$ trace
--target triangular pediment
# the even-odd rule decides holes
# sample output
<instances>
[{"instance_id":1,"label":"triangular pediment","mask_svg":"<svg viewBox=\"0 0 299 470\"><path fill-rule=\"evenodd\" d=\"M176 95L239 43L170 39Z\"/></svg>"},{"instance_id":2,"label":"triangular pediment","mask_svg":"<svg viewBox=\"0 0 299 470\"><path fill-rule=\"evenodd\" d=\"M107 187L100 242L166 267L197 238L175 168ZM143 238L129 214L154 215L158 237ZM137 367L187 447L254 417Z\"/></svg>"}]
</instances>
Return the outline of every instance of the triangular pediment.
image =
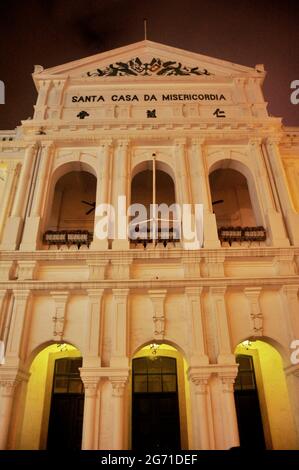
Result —
<instances>
[{"instance_id":1,"label":"triangular pediment","mask_svg":"<svg viewBox=\"0 0 299 470\"><path fill-rule=\"evenodd\" d=\"M138 79L138 77L182 77L191 76L194 78L198 77L221 76L226 77L255 75L264 76L263 66L249 67L214 58L200 54L187 51L151 41L145 40L133 44L101 53L85 58L47 69L44 69L40 66L36 66L33 78L37 80L50 76L57 79L65 77L76 79L107 79L124 77Z\"/></svg>"}]
</instances>

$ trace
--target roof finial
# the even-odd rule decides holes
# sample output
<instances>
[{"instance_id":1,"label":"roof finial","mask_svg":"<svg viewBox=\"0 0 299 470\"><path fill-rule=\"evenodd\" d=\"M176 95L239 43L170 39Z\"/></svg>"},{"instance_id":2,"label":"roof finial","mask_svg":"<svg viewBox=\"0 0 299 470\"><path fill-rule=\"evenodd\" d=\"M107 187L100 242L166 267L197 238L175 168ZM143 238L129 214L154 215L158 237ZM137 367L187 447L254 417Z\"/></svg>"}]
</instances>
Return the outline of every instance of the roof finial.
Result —
<instances>
[{"instance_id":1,"label":"roof finial","mask_svg":"<svg viewBox=\"0 0 299 470\"><path fill-rule=\"evenodd\" d=\"M147 18L144 18L144 40L147 40Z\"/></svg>"}]
</instances>

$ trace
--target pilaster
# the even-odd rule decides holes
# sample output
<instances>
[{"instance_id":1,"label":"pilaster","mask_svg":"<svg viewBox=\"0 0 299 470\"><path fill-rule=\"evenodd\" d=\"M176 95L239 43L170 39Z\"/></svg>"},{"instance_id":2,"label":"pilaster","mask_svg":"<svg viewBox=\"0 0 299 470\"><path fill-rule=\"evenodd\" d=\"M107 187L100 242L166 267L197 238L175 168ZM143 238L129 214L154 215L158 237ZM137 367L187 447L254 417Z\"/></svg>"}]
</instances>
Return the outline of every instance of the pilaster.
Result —
<instances>
[{"instance_id":1,"label":"pilaster","mask_svg":"<svg viewBox=\"0 0 299 470\"><path fill-rule=\"evenodd\" d=\"M165 336L166 322L165 311L164 307L165 299L167 294L167 290L162 290L159 289L155 290L149 290L148 293L152 303L153 309L153 336L155 340L163 340Z\"/></svg>"},{"instance_id":2,"label":"pilaster","mask_svg":"<svg viewBox=\"0 0 299 470\"><path fill-rule=\"evenodd\" d=\"M114 305L111 321L111 332L112 336L111 341L111 352L110 367L128 367L129 362L127 349L128 345L128 299L129 289L113 289L113 307Z\"/></svg>"},{"instance_id":3,"label":"pilaster","mask_svg":"<svg viewBox=\"0 0 299 470\"><path fill-rule=\"evenodd\" d=\"M244 289L244 293L247 299L248 299L251 324L252 333L251 334L252 337L262 337L264 333L263 326L263 316L260 304L260 296L262 289L261 287L248 287Z\"/></svg>"},{"instance_id":4,"label":"pilaster","mask_svg":"<svg viewBox=\"0 0 299 470\"><path fill-rule=\"evenodd\" d=\"M63 341L66 319L67 304L69 297L69 291L54 291L49 293L54 301L54 316L52 317L53 325L53 341Z\"/></svg>"}]
</instances>

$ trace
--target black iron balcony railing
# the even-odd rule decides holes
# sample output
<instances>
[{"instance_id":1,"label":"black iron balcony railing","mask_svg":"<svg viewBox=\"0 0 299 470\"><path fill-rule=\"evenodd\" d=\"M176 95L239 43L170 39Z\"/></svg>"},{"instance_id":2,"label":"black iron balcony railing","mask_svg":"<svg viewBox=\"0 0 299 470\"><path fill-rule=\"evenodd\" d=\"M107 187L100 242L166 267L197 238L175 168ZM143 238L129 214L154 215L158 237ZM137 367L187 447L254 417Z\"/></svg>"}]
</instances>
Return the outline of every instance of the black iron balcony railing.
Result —
<instances>
[{"instance_id":1,"label":"black iron balcony railing","mask_svg":"<svg viewBox=\"0 0 299 470\"><path fill-rule=\"evenodd\" d=\"M136 245L142 244L145 249L148 244L162 244L165 248L169 242L175 244L180 242L180 235L179 230L173 227L167 228L160 228L162 227L157 228L155 232L150 228L146 227L142 227L138 230L134 231L134 237L132 234L129 238L130 242Z\"/></svg>"},{"instance_id":2,"label":"black iron balcony railing","mask_svg":"<svg viewBox=\"0 0 299 470\"><path fill-rule=\"evenodd\" d=\"M58 246L67 245L67 246L76 245L79 249L83 245L89 246L93 238L93 234L86 230L49 230L44 233L43 239L43 243L47 245L54 245Z\"/></svg>"},{"instance_id":3,"label":"black iron balcony railing","mask_svg":"<svg viewBox=\"0 0 299 470\"><path fill-rule=\"evenodd\" d=\"M220 227L218 230L218 237L221 242L228 242L230 246L232 242L264 242L266 239L266 231L263 226L251 227L234 227L231 226L227 227Z\"/></svg>"}]
</instances>

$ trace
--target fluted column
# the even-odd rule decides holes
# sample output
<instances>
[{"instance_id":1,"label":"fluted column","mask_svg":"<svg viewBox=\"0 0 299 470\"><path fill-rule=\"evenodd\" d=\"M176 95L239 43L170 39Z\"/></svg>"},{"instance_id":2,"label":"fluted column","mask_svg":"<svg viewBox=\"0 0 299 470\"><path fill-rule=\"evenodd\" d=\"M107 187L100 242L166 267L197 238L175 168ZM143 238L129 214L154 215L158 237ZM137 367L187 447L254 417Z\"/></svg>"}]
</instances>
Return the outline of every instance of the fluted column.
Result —
<instances>
[{"instance_id":1,"label":"fluted column","mask_svg":"<svg viewBox=\"0 0 299 470\"><path fill-rule=\"evenodd\" d=\"M296 438L297 450L299 447L299 390L299 364L291 365L285 369L286 379L289 395L291 406L292 415L293 417L296 430ZM298 358L298 353L297 356Z\"/></svg>"},{"instance_id":2,"label":"fluted column","mask_svg":"<svg viewBox=\"0 0 299 470\"><path fill-rule=\"evenodd\" d=\"M297 162L296 157L293 159L286 159L283 163L283 167L285 168L286 178L286 184L287 184L289 189L290 189L289 193L291 204L293 204L294 208L297 213L299 212L299 192L298 183L299 169L297 165Z\"/></svg>"},{"instance_id":3,"label":"fluted column","mask_svg":"<svg viewBox=\"0 0 299 470\"><path fill-rule=\"evenodd\" d=\"M128 313L127 309L129 289L113 289L113 309L111 321L111 332L112 336L111 341L111 352L110 367L128 367L127 339L128 333Z\"/></svg>"},{"instance_id":4,"label":"fluted column","mask_svg":"<svg viewBox=\"0 0 299 470\"><path fill-rule=\"evenodd\" d=\"M51 84L50 80L43 80L39 82L39 85L38 96L36 104L34 107L35 110L34 115L34 119L37 120L42 120L45 118L46 106L50 84Z\"/></svg>"},{"instance_id":5,"label":"fluted column","mask_svg":"<svg viewBox=\"0 0 299 470\"><path fill-rule=\"evenodd\" d=\"M82 378L84 385L84 389L85 393L84 398L84 410L83 421L82 444L82 450L91 450L95 449L95 439L96 417L97 394L98 382L99 378L91 378L82 376Z\"/></svg>"},{"instance_id":6,"label":"fluted column","mask_svg":"<svg viewBox=\"0 0 299 470\"><path fill-rule=\"evenodd\" d=\"M266 142L266 149L267 153L270 163L277 188L279 197L286 222L290 239L293 245L299 245L299 214L295 212L292 204L292 200L289 191L284 168L281 159L278 146L279 142L279 139L272 138L268 138Z\"/></svg>"},{"instance_id":7,"label":"fluted column","mask_svg":"<svg viewBox=\"0 0 299 470\"><path fill-rule=\"evenodd\" d=\"M283 316L286 322L288 329L289 340L291 341L299 339L299 303L298 299L299 285L285 285L281 287L280 291L282 306L282 310Z\"/></svg>"},{"instance_id":8,"label":"fluted column","mask_svg":"<svg viewBox=\"0 0 299 470\"><path fill-rule=\"evenodd\" d=\"M186 139L182 138L178 139L175 139L175 153L176 175L176 189L177 199L176 203L180 205L182 216L182 224L181 241L183 249L197 249L201 247L202 243L202 227L200 224L200 217L197 226L196 223L194 207L191 204L189 170L187 160L187 154ZM186 213L186 208L190 212Z\"/></svg>"},{"instance_id":9,"label":"fluted column","mask_svg":"<svg viewBox=\"0 0 299 470\"><path fill-rule=\"evenodd\" d=\"M0 370L0 450L4 450L7 449L8 440L10 428L10 424L12 420L13 406L13 402L15 395L16 389L22 380L28 380L28 375L18 370L14 370L3 366Z\"/></svg>"},{"instance_id":10,"label":"fluted column","mask_svg":"<svg viewBox=\"0 0 299 470\"><path fill-rule=\"evenodd\" d=\"M264 156L261 149L261 143L260 139L251 139L249 144L250 146L250 151L255 167L255 177L257 184L257 188L261 197L256 199L256 195L252 190L249 195L254 198L255 215L258 216L257 211L260 210L261 205L263 209L263 215L265 219L269 238L273 246L289 246L289 239L288 241L282 215L277 209L273 192L275 190L271 186L265 163Z\"/></svg>"},{"instance_id":11,"label":"fluted column","mask_svg":"<svg viewBox=\"0 0 299 470\"><path fill-rule=\"evenodd\" d=\"M124 417L125 411L124 407L125 405L124 400L125 390L127 382L127 377L119 377L110 377L110 381L112 386L112 411L113 415L112 420L112 450L124 450Z\"/></svg>"},{"instance_id":12,"label":"fluted column","mask_svg":"<svg viewBox=\"0 0 299 470\"><path fill-rule=\"evenodd\" d=\"M115 226L115 239L112 244L112 249L119 250L129 249L129 243L127 229L127 210L129 202L128 199L128 172L129 160L128 156L129 146L129 141L125 140L120 140L116 149L113 171L113 204L116 215ZM122 217L121 212L125 212ZM118 199L120 195L122 199Z\"/></svg>"},{"instance_id":13,"label":"fluted column","mask_svg":"<svg viewBox=\"0 0 299 470\"><path fill-rule=\"evenodd\" d=\"M224 371L219 373L222 385L222 408L224 416L224 421L223 419L224 427L223 432L225 449L228 449L232 447L238 447L240 443L239 438L238 424L237 419L235 403L234 396L234 387L235 377L237 376L238 366L232 366L230 371Z\"/></svg>"},{"instance_id":14,"label":"fluted column","mask_svg":"<svg viewBox=\"0 0 299 470\"><path fill-rule=\"evenodd\" d=\"M175 153L176 175L176 182L177 184L176 191L178 195L178 201L176 201L182 205L191 203L190 202L189 179L188 175L188 171L186 161L186 139L183 138L179 139L175 139L174 143L175 145Z\"/></svg>"},{"instance_id":15,"label":"fluted column","mask_svg":"<svg viewBox=\"0 0 299 470\"><path fill-rule=\"evenodd\" d=\"M4 308L8 294L8 291L5 289L1 289L0 292L0 340L4 341L4 330L6 318L6 314L7 314L4 309ZM1 365L1 360L0 363Z\"/></svg>"},{"instance_id":16,"label":"fluted column","mask_svg":"<svg viewBox=\"0 0 299 470\"><path fill-rule=\"evenodd\" d=\"M49 142L41 145L39 157L37 164L36 173L33 183L32 192L32 202L29 204L27 217L25 223L23 235L20 247L20 250L25 251L32 251L36 249L41 241L40 226L43 215L43 203L48 186L49 181L48 174L48 170L51 164L52 154L52 143Z\"/></svg>"},{"instance_id":17,"label":"fluted column","mask_svg":"<svg viewBox=\"0 0 299 470\"><path fill-rule=\"evenodd\" d=\"M17 183L21 167L20 163L15 161L9 161L7 168L7 174L6 179L1 197L0 208L0 241L1 239L4 228L4 225L6 221L10 209L14 200Z\"/></svg>"},{"instance_id":18,"label":"fluted column","mask_svg":"<svg viewBox=\"0 0 299 470\"><path fill-rule=\"evenodd\" d=\"M108 206L110 202L111 176L111 157L112 159L111 150L111 146L112 140L102 142L98 157L97 185L96 200L96 207L94 225L94 237L91 246L91 250L100 250L108 248L109 228L109 221L111 217ZM103 228L103 220L106 219L107 224ZM105 211L105 205L107 206Z\"/></svg>"},{"instance_id":19,"label":"fluted column","mask_svg":"<svg viewBox=\"0 0 299 470\"><path fill-rule=\"evenodd\" d=\"M26 149L16 192L11 214L6 223L3 234L1 250L16 250L18 246L23 223L24 212L30 191L30 183L32 174L32 170L37 148L35 144L31 144Z\"/></svg>"},{"instance_id":20,"label":"fluted column","mask_svg":"<svg viewBox=\"0 0 299 470\"><path fill-rule=\"evenodd\" d=\"M209 420L208 411L208 383L210 374L206 372L202 372L196 368L192 367L187 371L188 378L191 383L192 403L194 408L192 411L192 419L193 437L192 450L207 450L211 449Z\"/></svg>"},{"instance_id":21,"label":"fluted column","mask_svg":"<svg viewBox=\"0 0 299 470\"><path fill-rule=\"evenodd\" d=\"M192 139L191 145L189 149L189 154L190 177L192 192L192 200L193 204L203 204L203 219L204 241L204 248L216 248L220 246L220 242L218 238L216 219L212 209L211 198L209 184L209 178L205 162L204 149L204 140L200 139Z\"/></svg>"},{"instance_id":22,"label":"fluted column","mask_svg":"<svg viewBox=\"0 0 299 470\"><path fill-rule=\"evenodd\" d=\"M41 151L40 160L40 164L38 169L37 178L33 199L32 207L31 212L32 216L41 216L42 205L45 195L45 191L48 185L47 176L53 149L51 141L48 143L42 144Z\"/></svg>"},{"instance_id":23,"label":"fluted column","mask_svg":"<svg viewBox=\"0 0 299 470\"><path fill-rule=\"evenodd\" d=\"M13 292L14 298L13 308L7 341L6 350L5 363L8 365L12 365L17 366L24 357L27 335L30 327L29 321L26 321L29 301L32 293L28 290L17 290Z\"/></svg>"},{"instance_id":24,"label":"fluted column","mask_svg":"<svg viewBox=\"0 0 299 470\"><path fill-rule=\"evenodd\" d=\"M185 295L187 311L189 316L189 323L190 327L189 330L191 333L191 352L190 365L209 364L209 359L207 355L206 356L205 345L202 316L202 308L201 303L202 287L186 287L185 290Z\"/></svg>"}]
</instances>

